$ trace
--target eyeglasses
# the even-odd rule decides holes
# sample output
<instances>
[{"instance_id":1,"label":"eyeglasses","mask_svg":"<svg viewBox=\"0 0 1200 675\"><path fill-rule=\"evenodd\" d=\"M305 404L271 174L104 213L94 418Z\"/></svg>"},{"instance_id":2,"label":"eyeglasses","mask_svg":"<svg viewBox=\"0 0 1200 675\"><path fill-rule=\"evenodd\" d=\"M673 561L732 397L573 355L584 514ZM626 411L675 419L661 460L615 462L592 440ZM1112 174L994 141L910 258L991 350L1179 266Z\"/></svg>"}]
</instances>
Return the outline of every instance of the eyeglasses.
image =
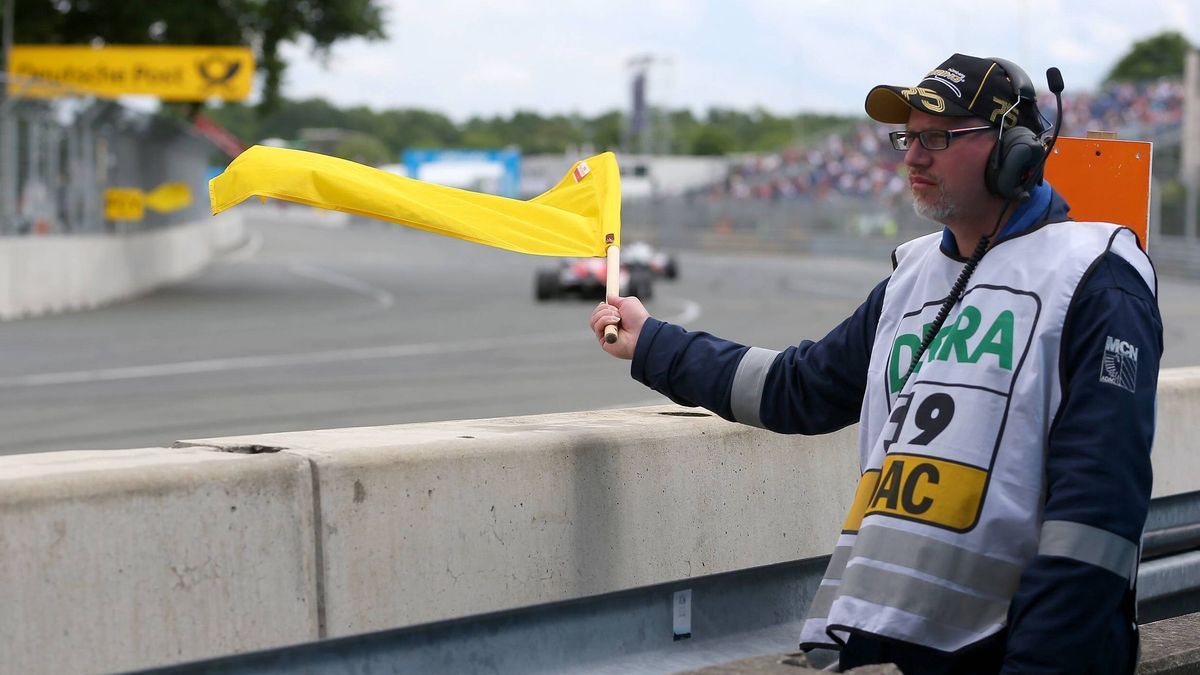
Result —
<instances>
[{"instance_id":1,"label":"eyeglasses","mask_svg":"<svg viewBox=\"0 0 1200 675\"><path fill-rule=\"evenodd\" d=\"M920 143L926 150L933 151L943 150L949 147L952 138L992 129L992 126L980 126L976 127L950 130L933 129L916 132L906 130L890 132L889 137L894 149L900 151L907 151L910 146L910 141L914 138L918 139Z\"/></svg>"}]
</instances>

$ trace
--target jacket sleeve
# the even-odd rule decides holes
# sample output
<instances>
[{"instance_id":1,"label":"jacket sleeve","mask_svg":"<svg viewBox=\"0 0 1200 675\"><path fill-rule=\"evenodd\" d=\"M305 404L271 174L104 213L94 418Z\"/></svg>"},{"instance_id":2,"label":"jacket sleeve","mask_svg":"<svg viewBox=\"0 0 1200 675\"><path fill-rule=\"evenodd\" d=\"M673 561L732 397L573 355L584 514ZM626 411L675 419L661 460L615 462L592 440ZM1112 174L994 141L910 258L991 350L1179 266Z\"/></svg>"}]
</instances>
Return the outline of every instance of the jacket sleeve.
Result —
<instances>
[{"instance_id":1,"label":"jacket sleeve","mask_svg":"<svg viewBox=\"0 0 1200 675\"><path fill-rule=\"evenodd\" d=\"M859 420L871 349L888 279L879 283L854 313L818 342L806 340L781 352L755 347L748 347L701 332L688 332L681 327L648 318L638 339L631 368L632 377L681 405L705 407L724 418L784 433L821 434L831 432Z\"/></svg>"},{"instance_id":2,"label":"jacket sleeve","mask_svg":"<svg viewBox=\"0 0 1200 675\"><path fill-rule=\"evenodd\" d=\"M1155 422L1155 399L1162 344L1162 322L1154 295L1131 265L1110 252L1101 258L1079 291L1068 314L1062 342L1061 371L1063 397L1048 437L1045 507L1038 553L1025 569L1010 608L1005 673L1131 672L1136 647L1131 580L1136 576L1140 539L1149 507L1152 476L1150 454Z\"/></svg>"}]
</instances>

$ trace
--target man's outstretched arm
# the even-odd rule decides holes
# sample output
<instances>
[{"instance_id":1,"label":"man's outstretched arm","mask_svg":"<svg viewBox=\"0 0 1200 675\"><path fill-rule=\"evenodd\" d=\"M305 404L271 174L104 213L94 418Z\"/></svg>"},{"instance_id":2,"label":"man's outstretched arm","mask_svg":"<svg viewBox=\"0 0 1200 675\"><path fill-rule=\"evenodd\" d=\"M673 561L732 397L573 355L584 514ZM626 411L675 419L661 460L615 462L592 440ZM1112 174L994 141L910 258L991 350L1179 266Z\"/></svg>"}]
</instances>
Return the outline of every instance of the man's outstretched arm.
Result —
<instances>
[{"instance_id":1,"label":"man's outstretched arm","mask_svg":"<svg viewBox=\"0 0 1200 675\"><path fill-rule=\"evenodd\" d=\"M874 288L860 308L818 342L804 341L781 352L743 345L702 332L691 332L648 316L640 302L632 298L623 298L612 304L600 304L592 314L591 326L606 351L620 358L632 358L631 373L635 379L682 405L704 407L729 420L763 427L777 432L815 434L831 432L856 421L860 413L870 355L887 282L886 278ZM603 344L603 327L619 320L622 330L616 345Z\"/></svg>"}]
</instances>

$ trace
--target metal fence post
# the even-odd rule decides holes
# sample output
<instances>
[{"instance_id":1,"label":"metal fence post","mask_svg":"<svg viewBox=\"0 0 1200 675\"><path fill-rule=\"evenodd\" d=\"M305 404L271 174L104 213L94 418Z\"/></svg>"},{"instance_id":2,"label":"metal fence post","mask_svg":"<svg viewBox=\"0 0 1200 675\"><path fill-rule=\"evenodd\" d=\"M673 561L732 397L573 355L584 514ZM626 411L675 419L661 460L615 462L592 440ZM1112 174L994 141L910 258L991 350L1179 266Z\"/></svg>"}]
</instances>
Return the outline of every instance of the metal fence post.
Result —
<instances>
[{"instance_id":1,"label":"metal fence post","mask_svg":"<svg viewBox=\"0 0 1200 675\"><path fill-rule=\"evenodd\" d=\"M1200 51L1193 49L1187 53L1185 62L1184 83L1184 107L1181 173L1180 178L1186 189L1184 228L1185 239L1190 243L1196 241L1197 231L1198 181L1200 181Z\"/></svg>"}]
</instances>

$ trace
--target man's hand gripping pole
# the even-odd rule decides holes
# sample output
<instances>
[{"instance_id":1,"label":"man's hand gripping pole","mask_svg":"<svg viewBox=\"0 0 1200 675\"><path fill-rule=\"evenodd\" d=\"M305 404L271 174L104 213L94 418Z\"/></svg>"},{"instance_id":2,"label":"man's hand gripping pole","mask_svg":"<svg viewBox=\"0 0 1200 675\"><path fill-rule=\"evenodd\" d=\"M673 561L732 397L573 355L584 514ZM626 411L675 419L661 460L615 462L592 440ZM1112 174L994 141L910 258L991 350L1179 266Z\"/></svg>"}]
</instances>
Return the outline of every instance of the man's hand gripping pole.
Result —
<instances>
[{"instance_id":1,"label":"man's hand gripping pole","mask_svg":"<svg viewBox=\"0 0 1200 675\"><path fill-rule=\"evenodd\" d=\"M607 256L606 299L619 297L620 283L619 246L610 243L606 248ZM618 325L609 325L605 327L604 338L606 343L613 344L617 342L618 336Z\"/></svg>"}]
</instances>

